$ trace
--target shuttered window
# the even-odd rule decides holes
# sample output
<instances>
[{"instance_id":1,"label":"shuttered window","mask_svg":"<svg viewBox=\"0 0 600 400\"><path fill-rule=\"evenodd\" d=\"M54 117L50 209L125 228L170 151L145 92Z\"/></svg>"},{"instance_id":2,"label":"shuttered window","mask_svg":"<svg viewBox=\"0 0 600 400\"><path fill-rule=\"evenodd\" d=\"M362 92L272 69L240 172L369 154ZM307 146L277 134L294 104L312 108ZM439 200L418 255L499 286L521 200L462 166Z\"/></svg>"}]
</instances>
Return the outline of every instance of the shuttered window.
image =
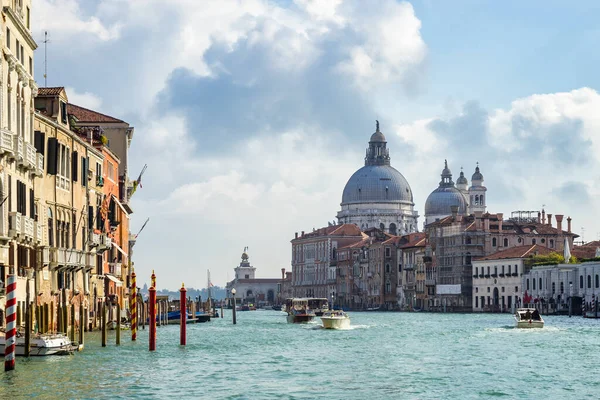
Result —
<instances>
[{"instance_id":1,"label":"shuttered window","mask_svg":"<svg viewBox=\"0 0 600 400\"><path fill-rule=\"evenodd\" d=\"M72 172L71 177L74 182L78 181L78 164L79 160L78 153L77 151L73 151L71 160L72 162Z\"/></svg>"},{"instance_id":2,"label":"shuttered window","mask_svg":"<svg viewBox=\"0 0 600 400\"><path fill-rule=\"evenodd\" d=\"M47 173L53 175L57 174L58 159L57 155L58 147L58 142L56 138L48 138L47 148Z\"/></svg>"}]
</instances>

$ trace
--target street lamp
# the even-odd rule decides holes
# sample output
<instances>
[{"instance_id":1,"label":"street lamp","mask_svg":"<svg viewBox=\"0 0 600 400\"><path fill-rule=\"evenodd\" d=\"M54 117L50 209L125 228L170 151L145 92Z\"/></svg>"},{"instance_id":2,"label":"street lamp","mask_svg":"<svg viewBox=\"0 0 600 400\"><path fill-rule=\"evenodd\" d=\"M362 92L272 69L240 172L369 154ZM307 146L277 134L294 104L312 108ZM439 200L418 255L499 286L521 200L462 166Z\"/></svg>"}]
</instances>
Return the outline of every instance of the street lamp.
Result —
<instances>
[{"instance_id":1,"label":"street lamp","mask_svg":"<svg viewBox=\"0 0 600 400\"><path fill-rule=\"evenodd\" d=\"M236 302L235 298L236 290L235 288L232 288L231 293L232 293L233 303L233 311L232 315L233 319L233 324L236 324Z\"/></svg>"}]
</instances>

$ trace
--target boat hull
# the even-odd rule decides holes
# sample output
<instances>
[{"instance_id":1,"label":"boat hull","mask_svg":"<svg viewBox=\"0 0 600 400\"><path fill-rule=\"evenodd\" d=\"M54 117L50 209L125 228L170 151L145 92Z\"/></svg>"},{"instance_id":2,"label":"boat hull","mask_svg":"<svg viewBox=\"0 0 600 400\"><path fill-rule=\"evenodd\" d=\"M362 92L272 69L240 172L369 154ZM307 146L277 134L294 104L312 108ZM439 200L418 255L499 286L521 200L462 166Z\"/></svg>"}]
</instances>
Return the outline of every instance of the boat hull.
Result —
<instances>
[{"instance_id":1,"label":"boat hull","mask_svg":"<svg viewBox=\"0 0 600 400\"><path fill-rule=\"evenodd\" d=\"M309 322L313 320L315 316L313 315L308 314L292 315L288 314L287 318L287 322L290 323L305 323Z\"/></svg>"},{"instance_id":2,"label":"boat hull","mask_svg":"<svg viewBox=\"0 0 600 400\"><path fill-rule=\"evenodd\" d=\"M321 317L323 328L328 329L348 329L350 326L350 318L346 317Z\"/></svg>"},{"instance_id":3,"label":"boat hull","mask_svg":"<svg viewBox=\"0 0 600 400\"><path fill-rule=\"evenodd\" d=\"M30 343L30 356L67 355L79 350L79 346L70 342L68 337L61 335L54 335L41 338L32 337ZM25 356L25 337L18 337L16 343L15 350L16 356ZM0 354L4 354L5 348L5 337L0 337Z\"/></svg>"},{"instance_id":4,"label":"boat hull","mask_svg":"<svg viewBox=\"0 0 600 400\"><path fill-rule=\"evenodd\" d=\"M542 328L544 327L544 323L545 322L541 321L527 320L529 321L516 321L516 327L519 328L529 329L530 328Z\"/></svg>"}]
</instances>

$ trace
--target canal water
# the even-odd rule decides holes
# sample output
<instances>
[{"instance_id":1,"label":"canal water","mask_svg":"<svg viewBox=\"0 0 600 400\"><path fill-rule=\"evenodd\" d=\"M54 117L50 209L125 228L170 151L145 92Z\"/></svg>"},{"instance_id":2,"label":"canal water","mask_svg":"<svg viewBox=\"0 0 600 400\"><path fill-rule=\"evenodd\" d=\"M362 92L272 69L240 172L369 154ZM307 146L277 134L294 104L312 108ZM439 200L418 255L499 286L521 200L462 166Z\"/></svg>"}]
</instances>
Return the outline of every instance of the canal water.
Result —
<instances>
[{"instance_id":1,"label":"canal water","mask_svg":"<svg viewBox=\"0 0 600 400\"><path fill-rule=\"evenodd\" d=\"M287 324L284 313L273 311L238 312L238 325L231 325L231 311L226 310L225 318L202 324L188 325L188 346L179 347L179 326L158 327L157 352L148 352L148 330L140 330L138 342L131 343L129 332L123 332L121 347L114 346L114 332L109 333L109 346L102 349L98 333L87 334L84 351L71 356L24 359L18 357L16 370L10 373L0 372L0 399L34 398L38 399L125 398L156 399L172 398L181 399L472 399L504 397L519 399L569 399L598 398L600 394L600 321L563 317L546 317L546 327L539 330L513 329L513 318L511 314L475 315L412 313L351 313L352 329L341 331L320 329L318 322L304 325Z\"/></svg>"}]
</instances>

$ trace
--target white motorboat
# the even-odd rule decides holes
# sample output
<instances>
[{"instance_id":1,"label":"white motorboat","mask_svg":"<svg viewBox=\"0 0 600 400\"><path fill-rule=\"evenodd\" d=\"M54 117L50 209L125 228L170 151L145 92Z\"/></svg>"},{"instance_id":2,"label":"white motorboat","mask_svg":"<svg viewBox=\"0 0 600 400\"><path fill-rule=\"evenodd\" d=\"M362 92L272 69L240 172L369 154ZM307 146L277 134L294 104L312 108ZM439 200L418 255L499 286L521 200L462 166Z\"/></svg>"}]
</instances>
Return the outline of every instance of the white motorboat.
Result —
<instances>
[{"instance_id":1,"label":"white motorboat","mask_svg":"<svg viewBox=\"0 0 600 400\"><path fill-rule=\"evenodd\" d=\"M79 345L71 342L67 335L60 334L52 334L32 335L30 341L30 356L67 355L65 354L70 354L81 349ZM25 356L25 339L24 335L18 335L16 342L16 356ZM0 354L4 354L5 344L5 337L3 333L0 337Z\"/></svg>"},{"instance_id":2,"label":"white motorboat","mask_svg":"<svg viewBox=\"0 0 600 400\"><path fill-rule=\"evenodd\" d=\"M517 328L544 328L544 321L536 308L518 308L515 313L514 316Z\"/></svg>"},{"instance_id":3,"label":"white motorboat","mask_svg":"<svg viewBox=\"0 0 600 400\"><path fill-rule=\"evenodd\" d=\"M348 314L341 310L331 310L323 313L321 317L323 328L328 329L348 329L350 326L350 318Z\"/></svg>"}]
</instances>

